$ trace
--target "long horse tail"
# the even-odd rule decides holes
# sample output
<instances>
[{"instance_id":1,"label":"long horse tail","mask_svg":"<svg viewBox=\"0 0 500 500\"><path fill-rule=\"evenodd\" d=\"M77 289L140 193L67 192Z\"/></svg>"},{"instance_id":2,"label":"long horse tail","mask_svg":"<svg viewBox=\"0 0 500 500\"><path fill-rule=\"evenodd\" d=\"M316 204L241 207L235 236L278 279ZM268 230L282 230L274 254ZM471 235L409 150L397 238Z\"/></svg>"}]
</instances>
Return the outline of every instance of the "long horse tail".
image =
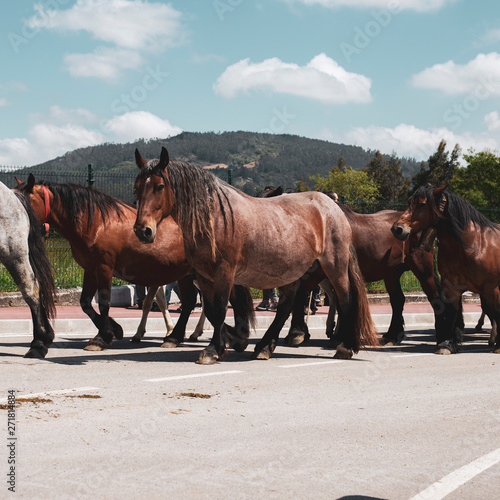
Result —
<instances>
[{"instance_id":1,"label":"long horse tail","mask_svg":"<svg viewBox=\"0 0 500 500\"><path fill-rule=\"evenodd\" d=\"M349 252L349 256L348 273L350 289L349 306L348 311L344 311L342 315L344 324L351 325L354 329L351 339L345 338L344 345L357 353L364 345L378 347L380 344L377 332L371 316L364 280L360 270L355 249L351 242ZM355 345L348 345L350 339Z\"/></svg>"},{"instance_id":2,"label":"long horse tail","mask_svg":"<svg viewBox=\"0 0 500 500\"><path fill-rule=\"evenodd\" d=\"M57 290L54 282L51 264L47 255L43 238L40 224L31 206L26 197L19 193L15 193L28 214L30 227L28 237L29 261L37 282L38 283L40 304L49 319L55 317L56 311L55 303L57 294ZM47 325L51 329L50 324Z\"/></svg>"}]
</instances>

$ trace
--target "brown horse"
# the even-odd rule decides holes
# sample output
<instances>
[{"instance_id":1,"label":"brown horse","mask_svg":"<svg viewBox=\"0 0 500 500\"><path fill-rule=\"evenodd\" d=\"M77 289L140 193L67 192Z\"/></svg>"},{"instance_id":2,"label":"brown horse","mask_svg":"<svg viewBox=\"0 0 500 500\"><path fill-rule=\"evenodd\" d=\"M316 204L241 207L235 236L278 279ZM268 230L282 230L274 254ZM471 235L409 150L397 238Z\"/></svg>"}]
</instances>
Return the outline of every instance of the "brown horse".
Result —
<instances>
[{"instance_id":1,"label":"brown horse","mask_svg":"<svg viewBox=\"0 0 500 500\"><path fill-rule=\"evenodd\" d=\"M443 187L437 188L427 185L418 189L410 199L406 210L393 225L392 231L397 238L404 241L413 234L423 231L437 235L439 243L438 258L438 268L441 275L441 285L448 312L447 334L438 339L439 347L437 354L448 354L457 352L458 346L453 337L453 323L459 311L461 295L468 290L478 293L481 297L484 310L496 324L500 319L500 227L486 218L466 201ZM496 338L495 352L500 354L500 337Z\"/></svg>"},{"instance_id":2,"label":"brown horse","mask_svg":"<svg viewBox=\"0 0 500 500\"><path fill-rule=\"evenodd\" d=\"M436 328L439 328L440 298L439 280L435 274L434 263L434 245L424 251L418 247L419 239L419 234L412 235L407 242L401 242L394 238L390 230L394 221L400 217L403 212L391 210L380 211L372 214L360 214L353 211L346 205L339 203L351 226L353 234L353 243L356 250L359 264L364 279L367 283L383 280L390 299L392 310L392 316L391 323L387 332L383 337L383 344L392 345L400 342L404 335L404 325L403 310L405 302L405 297L401 288L400 279L404 272L411 270L420 283L425 294L435 309Z\"/></svg>"},{"instance_id":3,"label":"brown horse","mask_svg":"<svg viewBox=\"0 0 500 500\"><path fill-rule=\"evenodd\" d=\"M343 345L339 346L335 356L349 358L362 347L362 339L373 346L379 344L370 314L366 293L351 243L351 229L340 209L326 195L316 192L266 198L253 198L230 186L206 171L178 161L169 161L167 149L162 148L160 159L147 162L136 149L136 163L140 169L134 189L139 205L134 231L142 242L151 244L156 240L158 223L171 214L182 230L187 258L197 273L198 283L203 294L205 312L215 329L210 345L200 355L198 363L211 364L223 359L226 350L220 331L226 314L228 296L233 283L262 289L285 286L298 280L317 258L325 274L334 286L339 302L340 317L339 324ZM273 337L268 331L256 348L257 352L267 349L274 350ZM284 292L280 297L281 306L288 299Z\"/></svg>"},{"instance_id":4,"label":"brown horse","mask_svg":"<svg viewBox=\"0 0 500 500\"><path fill-rule=\"evenodd\" d=\"M86 350L101 350L111 344L113 338L123 338L123 329L109 315L111 284L113 276L135 284L151 287L149 295L151 300L155 287L178 280L183 300L182 312L172 332L165 337L162 347L176 347L184 340L185 330L189 316L196 303L196 289L193 284L190 264L186 261L181 231L171 217L162 221L157 242L150 246L142 245L134 235L132 229L137 213L136 208L130 204L95 190L77 185L40 182L36 183L31 173L28 182L19 184L16 188L27 196L40 222L51 224L70 244L73 256L78 264L85 270L80 305L99 330L98 335L87 344ZM90 302L98 290L99 314L95 310ZM139 341L145 331L140 329L133 340Z\"/></svg>"}]
</instances>

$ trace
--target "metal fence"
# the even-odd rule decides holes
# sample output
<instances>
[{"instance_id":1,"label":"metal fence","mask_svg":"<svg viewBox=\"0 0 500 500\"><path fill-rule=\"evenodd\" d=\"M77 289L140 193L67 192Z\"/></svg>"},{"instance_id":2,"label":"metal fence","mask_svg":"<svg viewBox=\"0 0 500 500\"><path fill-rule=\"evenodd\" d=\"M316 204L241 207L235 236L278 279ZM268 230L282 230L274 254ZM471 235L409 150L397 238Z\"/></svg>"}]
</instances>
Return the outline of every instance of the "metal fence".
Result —
<instances>
[{"instance_id":1,"label":"metal fence","mask_svg":"<svg viewBox=\"0 0 500 500\"><path fill-rule=\"evenodd\" d=\"M51 172L35 171L30 170L37 180L44 180L57 183L72 183L86 186L90 185L94 188L129 202L133 200L132 194L135 175L131 174L104 174L91 171L80 173ZM54 279L58 288L72 288L81 286L83 281L83 269L74 261L69 243L54 230L52 228L45 239L47 251L54 270ZM9 292L18 290L12 278L4 266L0 263L0 292ZM10 172L0 172L0 181L12 189L16 184L15 174L23 181L27 180L27 174L22 174ZM114 284L120 284L120 280L114 280Z\"/></svg>"},{"instance_id":2,"label":"metal fence","mask_svg":"<svg viewBox=\"0 0 500 500\"><path fill-rule=\"evenodd\" d=\"M135 177L135 173L105 173L94 172L90 169L81 173L73 173L55 172L48 173L31 171L37 180L45 180L50 182L67 183L72 183L89 186L129 202L133 200L132 194ZM83 279L83 270L77 265L72 256L70 247L67 241L51 229L46 241L46 245L49 257L54 269L55 284L60 288L71 288L81 286ZM347 204L354 210L360 213L373 213L385 209L402 210L406 209L406 203L379 201L347 200ZM0 264L0 292L16 291L17 287L3 265ZM500 209L496 207L477 207L481 212L492 221L500 223ZM10 187L14 187L16 183L13 172L0 172L0 181ZM383 291L383 285L375 284L371 286L372 291ZM28 174L24 174L20 180L26 180ZM121 283L115 279L114 284Z\"/></svg>"}]
</instances>

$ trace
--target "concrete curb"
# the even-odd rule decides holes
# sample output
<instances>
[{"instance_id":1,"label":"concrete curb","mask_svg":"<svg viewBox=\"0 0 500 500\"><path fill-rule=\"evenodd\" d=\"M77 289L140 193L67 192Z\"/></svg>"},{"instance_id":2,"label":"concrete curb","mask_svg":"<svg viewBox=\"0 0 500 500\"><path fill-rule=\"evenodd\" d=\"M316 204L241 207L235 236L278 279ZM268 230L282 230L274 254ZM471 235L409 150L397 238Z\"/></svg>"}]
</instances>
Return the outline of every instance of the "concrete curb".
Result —
<instances>
[{"instance_id":1,"label":"concrete curb","mask_svg":"<svg viewBox=\"0 0 500 500\"><path fill-rule=\"evenodd\" d=\"M111 307L130 307L135 305L135 285L112 286ZM59 289L56 304L62 306L78 306L82 289L77 288L73 289ZM26 304L20 292L8 292L4 293L0 293L0 307L24 307ZM424 293L409 293L404 295L407 303L417 303L426 302L427 298ZM369 294L368 299L370 304L384 304L389 302L389 294ZM463 296L464 302L479 302L479 296L471 292L466 292ZM96 296L93 303L97 304Z\"/></svg>"},{"instance_id":2,"label":"concrete curb","mask_svg":"<svg viewBox=\"0 0 500 500\"><path fill-rule=\"evenodd\" d=\"M88 319L55 319L53 323L56 336L72 335L70 336L80 335L84 337L94 337L96 333L95 325ZM31 338L32 332L32 322L28 319L13 319L0 321L0 336L13 335L25 335ZM434 329L434 316L430 313L410 313L404 315L406 328L419 327L426 329ZM159 336L165 336L165 324L162 318L149 318L147 325L146 339L149 335ZM116 318L117 322L123 327L126 339L134 335L139 324L140 318ZM372 314L373 321L379 332L383 332L390 326L391 314ZM261 331L267 329L273 320L273 316L260 316L256 318L257 337L261 336ZM310 328L326 328L327 315L309 316L308 324ZM468 327L474 327L480 315L478 312L465 312L464 321ZM197 324L199 317L191 317L188 322L187 331L192 332ZM212 326L207 322L204 332L212 332ZM228 317L228 324L234 324L233 317ZM284 330L290 327L290 319L285 324ZM485 328L490 328L489 320L485 320Z\"/></svg>"}]
</instances>

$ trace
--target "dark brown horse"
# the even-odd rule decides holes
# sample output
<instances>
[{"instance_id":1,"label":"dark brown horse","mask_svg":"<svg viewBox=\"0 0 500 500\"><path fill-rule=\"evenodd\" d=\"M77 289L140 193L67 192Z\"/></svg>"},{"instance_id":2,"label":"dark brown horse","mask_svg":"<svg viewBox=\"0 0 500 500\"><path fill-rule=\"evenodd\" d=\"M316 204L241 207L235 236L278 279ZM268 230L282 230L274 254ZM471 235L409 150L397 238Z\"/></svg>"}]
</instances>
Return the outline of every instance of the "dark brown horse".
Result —
<instances>
[{"instance_id":1,"label":"dark brown horse","mask_svg":"<svg viewBox=\"0 0 500 500\"><path fill-rule=\"evenodd\" d=\"M453 335L454 321L459 312L461 295L468 290L478 293L481 297L484 310L497 324L500 318L500 227L486 218L466 201L443 187L437 188L427 185L418 189L410 199L406 210L394 224L392 229L395 236L402 241L421 231L437 236L439 242L438 259L438 267L441 277L441 285L448 312L447 332L438 341L439 345L438 354L457 353L458 347ZM495 352L500 354L500 338L496 338Z\"/></svg>"},{"instance_id":2,"label":"dark brown horse","mask_svg":"<svg viewBox=\"0 0 500 500\"><path fill-rule=\"evenodd\" d=\"M189 316L196 303L196 289L193 284L193 277L190 264L186 261L181 231L171 217L163 220L158 232L158 240L154 245L146 246L141 244L134 235L132 229L137 213L136 208L130 204L95 190L73 184L62 184L43 182L36 183L31 173L28 180L16 188L27 196L40 222L51 224L70 244L73 256L78 264L84 269L84 277L80 301L82 308L99 330L98 335L90 341L87 350L100 350L110 345L114 337L123 338L122 327L109 316L111 285L113 276L135 284L156 288L167 283L178 281L183 299L182 312L172 332L165 337L162 347L176 347L184 340L185 330ZM98 291L99 313L92 307L91 301ZM254 315L245 302L243 318ZM139 332L133 339L139 341L144 332ZM248 290L241 295L249 294Z\"/></svg>"},{"instance_id":3,"label":"dark brown horse","mask_svg":"<svg viewBox=\"0 0 500 500\"><path fill-rule=\"evenodd\" d=\"M357 253L359 265L364 279L367 283L383 280L390 299L392 310L392 317L388 332L383 336L385 345L392 345L401 341L404 335L404 325L403 310L405 302L405 297L401 287L400 280L403 273L409 270L413 272L430 302L435 306L436 325L439 329L439 317L440 309L437 305L440 300L439 280L435 274L434 263L434 248L432 244L427 250L418 249L419 234L412 235L405 243L394 238L390 230L394 221L400 217L403 212L391 210L380 211L372 214L358 214L344 204L339 203L351 226L353 233L353 243Z\"/></svg>"},{"instance_id":4,"label":"dark brown horse","mask_svg":"<svg viewBox=\"0 0 500 500\"><path fill-rule=\"evenodd\" d=\"M366 293L351 241L351 229L340 209L326 195L319 193L306 193L270 198L253 198L219 180L209 172L182 162L169 161L167 150L162 148L160 159L147 162L136 149L136 162L140 170L134 189L139 205L134 231L142 242L151 244L156 240L158 224L166 217L172 216L182 230L187 259L196 271L199 285L203 295L205 314L214 326L214 334L210 344L200 355L198 363L211 364L223 359L226 350L221 334L230 290L233 283L262 289L285 286L298 280L316 259L334 287L339 301L340 318L339 324L343 345L339 346L336 356L348 358L362 346L363 341L376 346L378 341L369 310ZM274 336L268 334L256 346L257 352L267 349L272 352ZM285 292L279 295L281 305L288 300Z\"/></svg>"}]
</instances>

